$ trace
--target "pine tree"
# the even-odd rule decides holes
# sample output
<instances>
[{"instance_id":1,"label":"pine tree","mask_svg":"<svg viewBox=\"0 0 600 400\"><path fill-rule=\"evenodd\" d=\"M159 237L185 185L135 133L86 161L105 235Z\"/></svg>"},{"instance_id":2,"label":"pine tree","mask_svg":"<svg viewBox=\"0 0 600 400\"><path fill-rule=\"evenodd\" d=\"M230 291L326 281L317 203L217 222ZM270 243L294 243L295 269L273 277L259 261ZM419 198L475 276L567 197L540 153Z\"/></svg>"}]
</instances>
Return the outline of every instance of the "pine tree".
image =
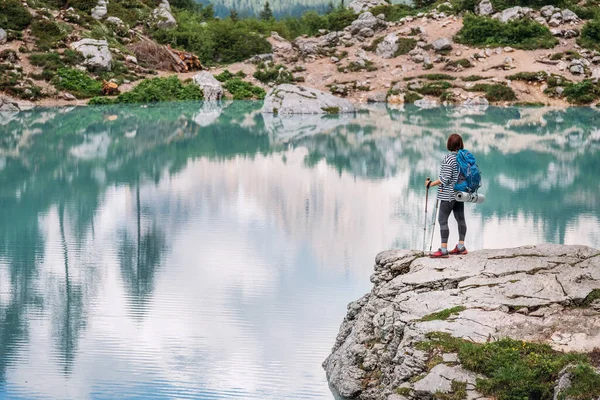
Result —
<instances>
[{"instance_id":1,"label":"pine tree","mask_svg":"<svg viewBox=\"0 0 600 400\"><path fill-rule=\"evenodd\" d=\"M231 20L235 23L239 21L239 15L236 9L235 8L231 8L233 9L230 9L230 16L229 16Z\"/></svg>"},{"instance_id":2,"label":"pine tree","mask_svg":"<svg viewBox=\"0 0 600 400\"><path fill-rule=\"evenodd\" d=\"M330 14L334 12L335 10L334 4L331 0L328 4L326 11L326 14Z\"/></svg>"},{"instance_id":3,"label":"pine tree","mask_svg":"<svg viewBox=\"0 0 600 400\"><path fill-rule=\"evenodd\" d=\"M272 19L273 18L273 14L269 3L270 2L266 1L263 9L260 13L260 19L264 21L267 21Z\"/></svg>"}]
</instances>

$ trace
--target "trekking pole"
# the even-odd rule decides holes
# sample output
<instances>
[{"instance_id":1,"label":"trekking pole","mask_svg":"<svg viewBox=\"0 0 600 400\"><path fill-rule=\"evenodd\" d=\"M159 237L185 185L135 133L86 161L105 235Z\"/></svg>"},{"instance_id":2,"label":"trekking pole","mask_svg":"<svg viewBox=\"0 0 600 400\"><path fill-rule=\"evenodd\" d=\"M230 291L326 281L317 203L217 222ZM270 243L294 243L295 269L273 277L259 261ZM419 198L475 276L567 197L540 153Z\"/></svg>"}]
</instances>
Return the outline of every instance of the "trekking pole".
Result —
<instances>
[{"instance_id":1,"label":"trekking pole","mask_svg":"<svg viewBox=\"0 0 600 400\"><path fill-rule=\"evenodd\" d=\"M433 239L435 234L435 228L437 213L438 208L439 200L436 199L436 204L434 209L433 218L433 226L431 235L431 239L430 243L429 252L431 252Z\"/></svg>"},{"instance_id":2,"label":"trekking pole","mask_svg":"<svg viewBox=\"0 0 600 400\"><path fill-rule=\"evenodd\" d=\"M423 248L422 246L423 252L425 252L426 246L426 234L427 218L428 198L429 185L427 185L426 190L425 210L424 226L423 231ZM429 178L427 178L428 184L429 182Z\"/></svg>"}]
</instances>

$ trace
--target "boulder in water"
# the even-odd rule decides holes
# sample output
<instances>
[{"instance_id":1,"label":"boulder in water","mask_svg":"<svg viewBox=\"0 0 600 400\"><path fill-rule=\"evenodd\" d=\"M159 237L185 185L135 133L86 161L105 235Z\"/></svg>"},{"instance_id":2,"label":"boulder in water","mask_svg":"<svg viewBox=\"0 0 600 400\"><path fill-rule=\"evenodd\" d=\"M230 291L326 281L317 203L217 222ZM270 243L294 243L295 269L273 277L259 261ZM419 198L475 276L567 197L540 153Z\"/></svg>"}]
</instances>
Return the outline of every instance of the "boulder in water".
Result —
<instances>
[{"instance_id":1,"label":"boulder in water","mask_svg":"<svg viewBox=\"0 0 600 400\"><path fill-rule=\"evenodd\" d=\"M217 101L221 99L223 94L223 89L221 83L210 73L206 71L203 71L193 76L192 80L203 90L204 99L207 101Z\"/></svg>"},{"instance_id":2,"label":"boulder in water","mask_svg":"<svg viewBox=\"0 0 600 400\"><path fill-rule=\"evenodd\" d=\"M354 105L349 101L315 89L288 84L282 84L274 88L267 94L262 111L264 113L272 113L281 115L300 114L326 114L351 113L356 111Z\"/></svg>"}]
</instances>

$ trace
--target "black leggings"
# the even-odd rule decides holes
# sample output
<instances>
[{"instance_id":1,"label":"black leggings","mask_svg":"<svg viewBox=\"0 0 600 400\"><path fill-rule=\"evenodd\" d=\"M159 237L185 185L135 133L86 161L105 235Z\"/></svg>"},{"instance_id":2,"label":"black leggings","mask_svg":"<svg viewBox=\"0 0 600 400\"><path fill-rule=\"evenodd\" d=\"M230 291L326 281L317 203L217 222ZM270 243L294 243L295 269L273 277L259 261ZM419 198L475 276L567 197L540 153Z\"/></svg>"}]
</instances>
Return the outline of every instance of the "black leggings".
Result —
<instances>
[{"instance_id":1,"label":"black leggings","mask_svg":"<svg viewBox=\"0 0 600 400\"><path fill-rule=\"evenodd\" d=\"M458 224L459 236L459 241L464 241L467 229L464 212L464 202L459 202L454 200L452 201L440 201L439 216L438 220L440 225L441 237L441 243L448 243L449 233L448 219L451 212L453 212Z\"/></svg>"}]
</instances>

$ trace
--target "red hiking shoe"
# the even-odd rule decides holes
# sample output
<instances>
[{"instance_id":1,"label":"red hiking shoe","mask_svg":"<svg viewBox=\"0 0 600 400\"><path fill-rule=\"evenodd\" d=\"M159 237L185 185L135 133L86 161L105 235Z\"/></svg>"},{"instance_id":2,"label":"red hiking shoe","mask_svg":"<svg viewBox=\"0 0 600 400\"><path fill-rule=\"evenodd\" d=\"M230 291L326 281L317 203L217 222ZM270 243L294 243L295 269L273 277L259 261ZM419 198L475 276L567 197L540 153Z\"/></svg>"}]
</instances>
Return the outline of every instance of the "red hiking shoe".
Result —
<instances>
[{"instance_id":1,"label":"red hiking shoe","mask_svg":"<svg viewBox=\"0 0 600 400\"><path fill-rule=\"evenodd\" d=\"M457 244L454 249L449 252L450 255L464 255L468 254L466 247L462 247L464 248L461 250L459 248Z\"/></svg>"},{"instance_id":2,"label":"red hiking shoe","mask_svg":"<svg viewBox=\"0 0 600 400\"><path fill-rule=\"evenodd\" d=\"M434 253L430 254L430 258L447 258L449 257L449 253L447 251L445 252L442 251L442 249L437 249L439 250Z\"/></svg>"}]
</instances>

